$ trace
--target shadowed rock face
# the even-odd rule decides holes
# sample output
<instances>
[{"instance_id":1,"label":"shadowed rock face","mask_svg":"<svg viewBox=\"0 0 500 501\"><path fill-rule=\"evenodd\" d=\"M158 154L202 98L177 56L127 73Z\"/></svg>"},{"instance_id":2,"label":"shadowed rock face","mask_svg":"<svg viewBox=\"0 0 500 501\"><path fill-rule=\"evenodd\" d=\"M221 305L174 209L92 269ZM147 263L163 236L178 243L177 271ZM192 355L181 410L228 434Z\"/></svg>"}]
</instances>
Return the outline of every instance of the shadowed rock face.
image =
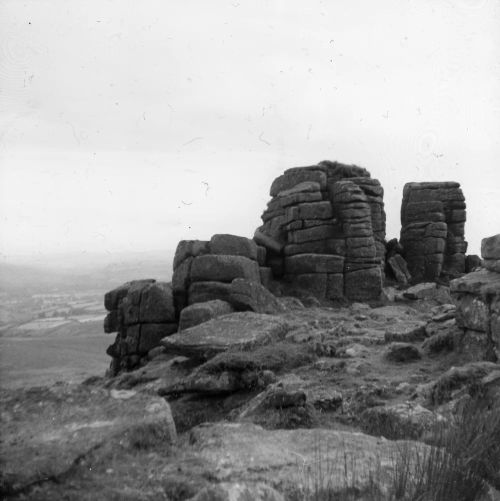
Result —
<instances>
[{"instance_id":1,"label":"shadowed rock face","mask_svg":"<svg viewBox=\"0 0 500 501\"><path fill-rule=\"evenodd\" d=\"M410 273L415 281L434 281L443 274L452 277L456 277L465 272L465 253L467 249L467 243L464 238L464 227L466 219L465 200L459 183L453 182L427 182L423 183L407 183L404 188L401 212L401 242Z\"/></svg>"},{"instance_id":2,"label":"shadowed rock face","mask_svg":"<svg viewBox=\"0 0 500 501\"><path fill-rule=\"evenodd\" d=\"M457 308L456 318L458 326L462 329L461 350L470 353L472 359L500 360L500 274L491 263L500 262L500 234L482 240L481 253L488 267L468 274L451 282L450 289Z\"/></svg>"},{"instance_id":3,"label":"shadowed rock face","mask_svg":"<svg viewBox=\"0 0 500 501\"><path fill-rule=\"evenodd\" d=\"M472 359L481 359L496 360L500 359L500 272L496 272L496 266L492 263L500 263L500 234L482 240L481 251L487 268L467 274L451 282L450 289L454 300L457 306L456 319L459 326L463 331L463 336L461 340L461 347L462 351L470 352Z\"/></svg>"},{"instance_id":4,"label":"shadowed rock face","mask_svg":"<svg viewBox=\"0 0 500 501\"><path fill-rule=\"evenodd\" d=\"M382 265L385 255L385 216L383 200L383 189L378 180L372 179L366 169L357 166L325 161L313 166L292 168L287 170L273 182L270 191L271 199L262 215L263 224L256 232L255 239L267 249L266 264L272 271L275 278L283 278L293 286L308 291L316 297L327 299L371 300L380 297L382 282Z\"/></svg>"},{"instance_id":5,"label":"shadowed rock face","mask_svg":"<svg viewBox=\"0 0 500 501\"><path fill-rule=\"evenodd\" d=\"M115 373L122 369L134 368L148 351L157 346L162 338L177 331L176 312L174 307L173 292L170 284L153 280L140 280L127 283L105 294L105 306L109 312L104 321L104 329L106 333L117 332L114 343L108 347L107 352L112 358L111 371Z\"/></svg>"}]
</instances>

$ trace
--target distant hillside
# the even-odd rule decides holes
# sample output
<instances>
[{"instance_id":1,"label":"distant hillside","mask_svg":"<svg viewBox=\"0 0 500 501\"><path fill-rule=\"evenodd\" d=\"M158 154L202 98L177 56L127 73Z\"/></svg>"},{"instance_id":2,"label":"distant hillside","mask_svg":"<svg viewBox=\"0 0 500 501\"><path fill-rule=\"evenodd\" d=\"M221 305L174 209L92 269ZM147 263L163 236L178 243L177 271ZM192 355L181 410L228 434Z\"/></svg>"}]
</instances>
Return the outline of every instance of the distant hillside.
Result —
<instances>
[{"instance_id":1,"label":"distant hillside","mask_svg":"<svg viewBox=\"0 0 500 501\"><path fill-rule=\"evenodd\" d=\"M90 290L108 290L126 281L143 278L153 278L158 280L171 281L173 252L166 252L143 253L118 255L116 261L112 261L113 256L76 256L72 258L65 256L59 259L55 256L51 256L44 260L24 258L13 262L6 261L0 262L0 292L9 293L65 291Z\"/></svg>"}]
</instances>

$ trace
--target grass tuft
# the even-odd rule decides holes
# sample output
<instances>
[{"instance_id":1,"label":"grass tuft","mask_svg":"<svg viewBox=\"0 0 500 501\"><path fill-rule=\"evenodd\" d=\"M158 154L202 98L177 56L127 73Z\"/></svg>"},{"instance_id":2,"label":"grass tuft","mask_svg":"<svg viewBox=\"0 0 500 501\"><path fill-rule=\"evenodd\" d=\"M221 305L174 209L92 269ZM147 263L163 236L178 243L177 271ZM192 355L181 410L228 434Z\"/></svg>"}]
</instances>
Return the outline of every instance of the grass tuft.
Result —
<instances>
[{"instance_id":1,"label":"grass tuft","mask_svg":"<svg viewBox=\"0 0 500 501\"><path fill-rule=\"evenodd\" d=\"M344 447L344 451L333 451L328 449L328 444L315 444L315 454L313 464L299 466L299 482L287 492L287 500L292 501L407 501L476 501L482 498L490 486L500 489L500 413L498 408L488 408L478 400L474 400L459 413L447 429L437 426L427 441L432 445L424 447L416 442L398 442L399 446L391 459L391 468L382 468L383 461L379 458L371 462L367 471L366 460L361 465Z\"/></svg>"}]
</instances>

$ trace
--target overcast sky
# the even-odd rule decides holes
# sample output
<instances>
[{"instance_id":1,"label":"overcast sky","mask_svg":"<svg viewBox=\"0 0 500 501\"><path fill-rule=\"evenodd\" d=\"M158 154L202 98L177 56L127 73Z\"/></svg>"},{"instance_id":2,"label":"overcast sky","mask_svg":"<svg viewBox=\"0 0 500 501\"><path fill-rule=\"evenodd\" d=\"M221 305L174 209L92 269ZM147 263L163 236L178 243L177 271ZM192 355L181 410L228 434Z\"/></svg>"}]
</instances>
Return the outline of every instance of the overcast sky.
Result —
<instances>
[{"instance_id":1,"label":"overcast sky","mask_svg":"<svg viewBox=\"0 0 500 501\"><path fill-rule=\"evenodd\" d=\"M116 252L175 248L180 238L209 238L213 233L226 232L252 236L267 201L270 184L284 169L328 159L363 165L384 185L389 238L399 236L399 213L403 185L409 181L455 180L461 182L468 206L467 237L470 253L479 253L480 238L500 232L500 0L301 0L210 0L0 0L0 251L3 256L63 252Z\"/></svg>"}]
</instances>

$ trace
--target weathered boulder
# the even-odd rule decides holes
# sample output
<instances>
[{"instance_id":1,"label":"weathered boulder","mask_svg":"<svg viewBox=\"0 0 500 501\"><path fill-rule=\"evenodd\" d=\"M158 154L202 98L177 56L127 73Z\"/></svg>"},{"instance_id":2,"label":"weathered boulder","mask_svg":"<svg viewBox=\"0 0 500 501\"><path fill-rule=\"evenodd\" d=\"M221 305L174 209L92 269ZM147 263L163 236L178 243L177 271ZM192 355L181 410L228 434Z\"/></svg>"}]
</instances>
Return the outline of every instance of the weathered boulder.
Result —
<instances>
[{"instance_id":1,"label":"weathered boulder","mask_svg":"<svg viewBox=\"0 0 500 501\"><path fill-rule=\"evenodd\" d=\"M407 285L411 279L411 275L407 268L407 264L403 257L399 254L397 254L387 259L387 264L397 282L403 285Z\"/></svg>"},{"instance_id":2,"label":"weathered boulder","mask_svg":"<svg viewBox=\"0 0 500 501\"><path fill-rule=\"evenodd\" d=\"M222 315L228 314L235 311L231 304L225 301L216 299L205 302L193 304L183 309L181 312L179 320L179 330L183 330L195 326Z\"/></svg>"},{"instance_id":3,"label":"weathered boulder","mask_svg":"<svg viewBox=\"0 0 500 501\"><path fill-rule=\"evenodd\" d=\"M191 442L201 457L213 465L212 470L218 482L236 478L242 478L265 482L273 486L280 486L281 490L294 489L297 495L297 488L301 489L298 499L308 499L307 493L314 492L315 484L317 490L342 495L346 489L346 478L349 478L349 488L359 492L365 492L374 483L373 470L377 470L376 489L386 495L393 486L391 483L394 461L406 450L406 461L415 462L430 450L428 446L414 442L393 441L385 440L360 433L322 429L276 430L266 430L259 426L251 423L221 423L201 425L192 430L190 436ZM301 484L297 486L297 457L307 475L299 480ZM328 476L320 472L328 464Z\"/></svg>"},{"instance_id":4,"label":"weathered boulder","mask_svg":"<svg viewBox=\"0 0 500 501\"><path fill-rule=\"evenodd\" d=\"M482 239L481 246L481 254L484 259L492 259L496 260L500 259L500 233L491 237L486 238Z\"/></svg>"},{"instance_id":5,"label":"weathered boulder","mask_svg":"<svg viewBox=\"0 0 500 501\"><path fill-rule=\"evenodd\" d=\"M45 482L49 478L57 478L71 469L77 462L100 446L111 444L116 449L134 449L136 441L140 439L144 430L153 430L163 441L165 445L174 444L177 438L175 426L169 404L162 398L132 391L122 392L83 385L60 385L49 388L42 387L27 389L23 400L29 402L36 398L36 412L25 413L22 420L16 419L2 420L2 458L8 457L9 461L2 461L2 482L8 482L13 490L33 484ZM61 402L70 401L81 412L61 412ZM37 497L35 492L33 499L47 499L43 497ZM31 432L26 433L26 425Z\"/></svg>"},{"instance_id":6,"label":"weathered boulder","mask_svg":"<svg viewBox=\"0 0 500 501\"><path fill-rule=\"evenodd\" d=\"M486 269L493 272L500 273L500 234L487 238L483 239L481 245L481 254L483 258L483 264Z\"/></svg>"}]
</instances>

